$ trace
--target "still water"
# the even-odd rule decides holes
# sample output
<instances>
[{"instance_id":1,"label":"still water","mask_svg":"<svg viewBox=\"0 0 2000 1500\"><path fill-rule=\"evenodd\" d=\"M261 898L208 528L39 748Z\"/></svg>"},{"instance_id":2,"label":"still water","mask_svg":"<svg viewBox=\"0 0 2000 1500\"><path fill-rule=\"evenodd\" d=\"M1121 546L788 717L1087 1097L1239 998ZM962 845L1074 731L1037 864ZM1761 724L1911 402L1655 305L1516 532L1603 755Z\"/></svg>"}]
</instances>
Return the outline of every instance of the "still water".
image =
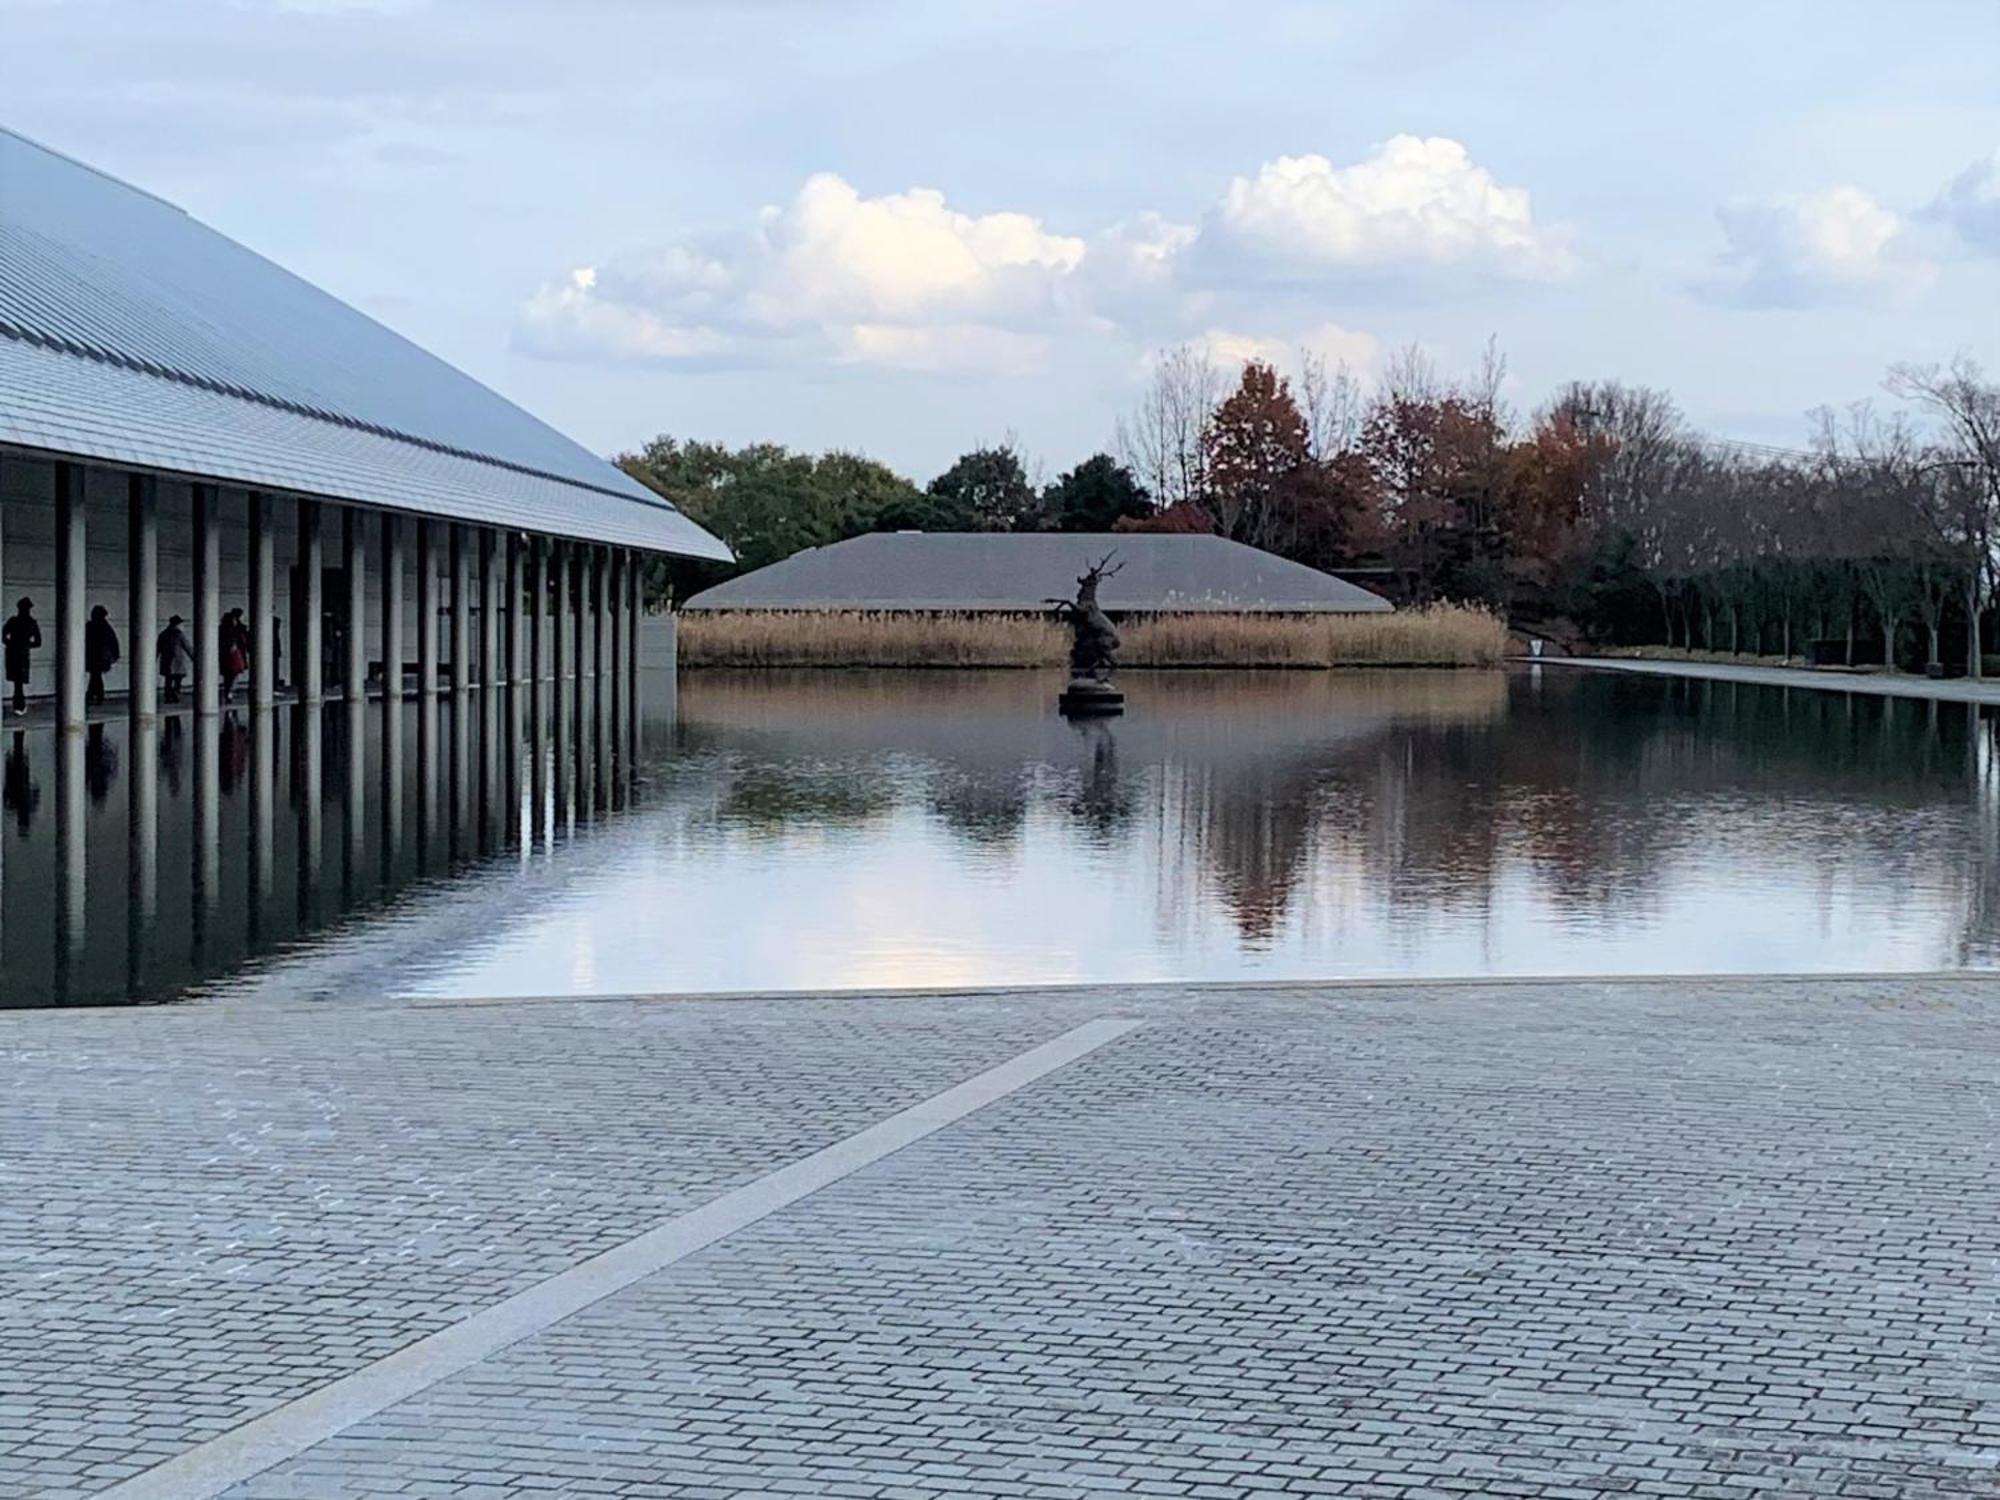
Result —
<instances>
[{"instance_id":1,"label":"still water","mask_svg":"<svg viewBox=\"0 0 2000 1500\"><path fill-rule=\"evenodd\" d=\"M1128 716L1074 727L1050 711L1058 682L1041 674L692 674L648 683L637 754L582 782L519 735L444 732L429 755L383 738L377 716L351 734L341 710L278 709L265 740L225 720L206 812L193 730L170 723L136 749L158 763L151 871L136 870L126 727L105 725L60 772L50 729L0 735L7 816L0 828L0 993L12 1004L164 999L192 993L287 996L564 994L1348 976L1870 970L1992 965L2000 951L2000 770L1993 719L1958 705L1556 669L1480 673L1127 674ZM80 827L66 852L48 786L81 775Z\"/></svg>"}]
</instances>

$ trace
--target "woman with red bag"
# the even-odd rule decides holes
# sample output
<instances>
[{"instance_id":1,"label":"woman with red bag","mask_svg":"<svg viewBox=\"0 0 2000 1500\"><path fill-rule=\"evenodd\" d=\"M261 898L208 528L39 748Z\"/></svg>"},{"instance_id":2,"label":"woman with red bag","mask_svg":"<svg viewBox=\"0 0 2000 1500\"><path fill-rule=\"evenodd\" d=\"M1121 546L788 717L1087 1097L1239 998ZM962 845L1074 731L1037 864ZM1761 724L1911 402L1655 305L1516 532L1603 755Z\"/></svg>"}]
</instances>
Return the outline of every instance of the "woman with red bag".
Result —
<instances>
[{"instance_id":1,"label":"woman with red bag","mask_svg":"<svg viewBox=\"0 0 2000 1500\"><path fill-rule=\"evenodd\" d=\"M218 646L223 675L221 702L231 702L235 680L249 669L251 638L241 607L227 612L220 623L218 630Z\"/></svg>"}]
</instances>

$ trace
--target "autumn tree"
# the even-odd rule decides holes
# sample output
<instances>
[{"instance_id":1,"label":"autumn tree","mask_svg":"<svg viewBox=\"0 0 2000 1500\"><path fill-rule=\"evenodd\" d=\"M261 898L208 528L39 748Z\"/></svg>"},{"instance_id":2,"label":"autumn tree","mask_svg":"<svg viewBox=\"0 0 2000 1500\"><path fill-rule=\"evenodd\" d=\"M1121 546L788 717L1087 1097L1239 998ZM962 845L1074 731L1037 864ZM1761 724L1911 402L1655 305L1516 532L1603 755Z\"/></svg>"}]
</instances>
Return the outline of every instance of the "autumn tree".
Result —
<instances>
[{"instance_id":1,"label":"autumn tree","mask_svg":"<svg viewBox=\"0 0 2000 1500\"><path fill-rule=\"evenodd\" d=\"M1244 365L1236 390L1220 403L1207 426L1204 439L1206 492L1203 498L1220 535L1261 547L1281 547L1289 538L1302 473L1308 465L1307 426L1286 380L1267 364L1253 359Z\"/></svg>"}]
</instances>

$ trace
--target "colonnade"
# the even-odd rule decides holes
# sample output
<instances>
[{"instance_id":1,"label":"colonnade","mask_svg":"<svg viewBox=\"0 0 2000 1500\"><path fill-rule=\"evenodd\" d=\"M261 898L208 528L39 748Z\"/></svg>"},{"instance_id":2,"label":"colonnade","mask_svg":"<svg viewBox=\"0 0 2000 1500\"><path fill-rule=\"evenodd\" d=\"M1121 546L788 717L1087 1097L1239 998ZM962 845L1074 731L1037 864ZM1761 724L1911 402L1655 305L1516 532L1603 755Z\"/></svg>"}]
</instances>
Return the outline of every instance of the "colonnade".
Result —
<instances>
[{"instance_id":1,"label":"colonnade","mask_svg":"<svg viewBox=\"0 0 2000 1500\"><path fill-rule=\"evenodd\" d=\"M278 720L287 721L302 917L320 901L325 763L331 753L343 767L341 877L351 899L373 835L386 888L405 851L405 713L416 713L416 865L518 845L522 854L625 800L639 743L640 555L601 544L256 492L247 495L248 706L222 701L222 552L216 487L185 486L192 561L191 703L162 704L153 644L159 632L161 487L152 475L127 475L125 612L129 961L134 991L142 987L160 891L158 770L163 730L192 750L191 939L198 953L224 887L223 782L247 781L250 938L274 900ZM54 464L54 607L49 617L55 683L56 987L87 932L85 769L107 717L86 703L84 645L89 580L82 466ZM293 683L280 696L274 508L295 505ZM337 556L336 650L325 643L327 556ZM368 778L370 701L378 703L375 777ZM7 592L5 514L0 510L0 600ZM414 560L415 620L406 619L407 568Z\"/></svg>"}]
</instances>

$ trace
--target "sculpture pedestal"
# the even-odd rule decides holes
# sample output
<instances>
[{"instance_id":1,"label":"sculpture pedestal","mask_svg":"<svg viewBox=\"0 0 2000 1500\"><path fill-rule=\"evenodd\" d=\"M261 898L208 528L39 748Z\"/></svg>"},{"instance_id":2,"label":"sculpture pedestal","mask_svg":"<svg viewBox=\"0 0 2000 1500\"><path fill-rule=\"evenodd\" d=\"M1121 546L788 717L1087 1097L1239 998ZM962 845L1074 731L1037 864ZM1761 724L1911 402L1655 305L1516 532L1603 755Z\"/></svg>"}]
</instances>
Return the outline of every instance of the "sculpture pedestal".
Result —
<instances>
[{"instance_id":1,"label":"sculpture pedestal","mask_svg":"<svg viewBox=\"0 0 2000 1500\"><path fill-rule=\"evenodd\" d=\"M1059 711L1067 717L1096 717L1117 715L1123 712L1124 694L1110 683L1087 678L1074 678L1067 685L1058 698Z\"/></svg>"}]
</instances>

